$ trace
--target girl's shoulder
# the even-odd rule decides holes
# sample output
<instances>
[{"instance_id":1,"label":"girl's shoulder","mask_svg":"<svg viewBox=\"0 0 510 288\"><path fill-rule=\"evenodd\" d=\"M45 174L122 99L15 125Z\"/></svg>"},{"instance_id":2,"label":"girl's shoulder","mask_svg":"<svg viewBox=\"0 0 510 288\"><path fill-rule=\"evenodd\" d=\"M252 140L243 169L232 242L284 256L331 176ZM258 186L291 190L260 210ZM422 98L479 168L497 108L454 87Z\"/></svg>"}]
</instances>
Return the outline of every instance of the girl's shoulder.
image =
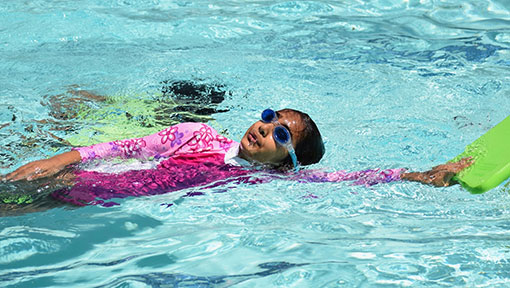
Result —
<instances>
[{"instance_id":1,"label":"girl's shoulder","mask_svg":"<svg viewBox=\"0 0 510 288\"><path fill-rule=\"evenodd\" d=\"M189 153L221 151L223 153L229 150L236 142L220 134L212 127L204 123L185 122L170 127L158 133L162 138L166 137L174 142L178 141L177 144L181 144L178 149L178 153Z\"/></svg>"},{"instance_id":2,"label":"girl's shoulder","mask_svg":"<svg viewBox=\"0 0 510 288\"><path fill-rule=\"evenodd\" d=\"M203 123L195 122L185 122L177 124L176 124L165 129L162 131L167 131L178 132L188 134L188 133L197 134L206 134L217 135L218 133L216 130L207 124Z\"/></svg>"}]
</instances>

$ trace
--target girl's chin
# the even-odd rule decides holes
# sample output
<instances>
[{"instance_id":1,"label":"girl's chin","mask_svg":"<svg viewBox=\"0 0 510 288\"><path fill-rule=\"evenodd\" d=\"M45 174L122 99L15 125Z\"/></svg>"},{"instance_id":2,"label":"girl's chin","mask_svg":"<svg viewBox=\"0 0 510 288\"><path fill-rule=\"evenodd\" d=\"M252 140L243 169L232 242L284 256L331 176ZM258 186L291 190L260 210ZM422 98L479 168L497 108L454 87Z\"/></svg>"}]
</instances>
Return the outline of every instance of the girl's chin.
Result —
<instances>
[{"instance_id":1,"label":"girl's chin","mask_svg":"<svg viewBox=\"0 0 510 288\"><path fill-rule=\"evenodd\" d=\"M252 160L252 158L249 152L249 145L246 144L247 141L241 141L240 146L239 152L239 156L244 159L250 161Z\"/></svg>"},{"instance_id":2,"label":"girl's chin","mask_svg":"<svg viewBox=\"0 0 510 288\"><path fill-rule=\"evenodd\" d=\"M254 145L247 139L249 138L243 138L241 142L240 143L240 148L244 150L245 151L251 151L254 147Z\"/></svg>"}]
</instances>

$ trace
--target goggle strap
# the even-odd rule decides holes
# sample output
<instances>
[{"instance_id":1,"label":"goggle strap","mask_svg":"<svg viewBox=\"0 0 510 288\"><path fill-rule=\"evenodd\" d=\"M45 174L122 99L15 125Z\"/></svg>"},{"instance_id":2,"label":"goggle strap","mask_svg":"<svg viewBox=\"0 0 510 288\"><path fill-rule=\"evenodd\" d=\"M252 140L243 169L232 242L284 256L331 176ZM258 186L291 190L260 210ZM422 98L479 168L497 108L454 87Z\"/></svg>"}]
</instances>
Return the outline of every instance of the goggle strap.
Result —
<instances>
[{"instance_id":1,"label":"goggle strap","mask_svg":"<svg viewBox=\"0 0 510 288\"><path fill-rule=\"evenodd\" d=\"M298 172L299 170L299 165L298 163L296 154L294 149L291 143L292 142L288 142L285 146L288 151L288 152L291 157L293 164L295 172Z\"/></svg>"}]
</instances>

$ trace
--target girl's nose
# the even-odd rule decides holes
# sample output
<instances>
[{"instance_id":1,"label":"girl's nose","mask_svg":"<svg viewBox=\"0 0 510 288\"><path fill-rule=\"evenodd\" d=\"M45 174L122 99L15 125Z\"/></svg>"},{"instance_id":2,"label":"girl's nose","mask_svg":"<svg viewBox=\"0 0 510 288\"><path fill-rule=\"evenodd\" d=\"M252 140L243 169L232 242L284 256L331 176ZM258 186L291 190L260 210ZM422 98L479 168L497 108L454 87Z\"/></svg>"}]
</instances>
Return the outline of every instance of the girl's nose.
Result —
<instances>
[{"instance_id":1,"label":"girl's nose","mask_svg":"<svg viewBox=\"0 0 510 288\"><path fill-rule=\"evenodd\" d=\"M263 123L263 124L259 126L259 132L261 135L261 136L265 138L270 133L273 126L271 123Z\"/></svg>"}]
</instances>

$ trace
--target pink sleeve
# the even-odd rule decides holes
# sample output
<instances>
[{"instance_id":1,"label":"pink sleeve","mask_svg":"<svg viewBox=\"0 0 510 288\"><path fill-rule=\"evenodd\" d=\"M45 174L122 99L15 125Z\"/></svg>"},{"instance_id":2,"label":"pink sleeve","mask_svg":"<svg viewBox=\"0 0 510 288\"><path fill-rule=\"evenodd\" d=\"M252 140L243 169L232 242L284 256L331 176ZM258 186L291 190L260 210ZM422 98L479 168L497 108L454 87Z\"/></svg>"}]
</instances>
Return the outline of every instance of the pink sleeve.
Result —
<instances>
[{"instance_id":1,"label":"pink sleeve","mask_svg":"<svg viewBox=\"0 0 510 288\"><path fill-rule=\"evenodd\" d=\"M82 162L98 158L100 159L114 157L134 158L167 157L177 154L204 152L223 149L222 151L228 149L232 141L218 134L215 130L203 123L182 123L174 125L154 134L139 138L134 138L103 143L96 144L91 146L75 148L80 154Z\"/></svg>"},{"instance_id":2,"label":"pink sleeve","mask_svg":"<svg viewBox=\"0 0 510 288\"><path fill-rule=\"evenodd\" d=\"M401 180L400 175L407 170L399 167L398 169L388 169L384 170L376 169L371 169L353 172L347 172L343 170L333 172L311 171L305 171L299 176L300 180L311 182L332 182L353 181L353 184L360 185L370 186L381 183L387 183Z\"/></svg>"}]
</instances>

